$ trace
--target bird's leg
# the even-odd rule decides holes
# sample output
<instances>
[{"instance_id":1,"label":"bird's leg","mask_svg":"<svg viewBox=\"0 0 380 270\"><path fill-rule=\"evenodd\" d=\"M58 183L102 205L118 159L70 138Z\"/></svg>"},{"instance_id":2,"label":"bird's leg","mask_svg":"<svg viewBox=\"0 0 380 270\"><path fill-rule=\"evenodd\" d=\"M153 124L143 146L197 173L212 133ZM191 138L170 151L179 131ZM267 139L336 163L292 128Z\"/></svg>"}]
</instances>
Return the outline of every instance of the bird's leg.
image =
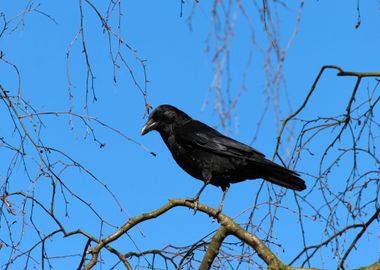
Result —
<instances>
[{"instance_id":1,"label":"bird's leg","mask_svg":"<svg viewBox=\"0 0 380 270\"><path fill-rule=\"evenodd\" d=\"M194 203L194 212L193 214L195 215L198 206L199 200L201 194L209 183L210 183L211 179L212 178L211 173L203 173L204 179L207 179L204 182L203 186L201 188L197 193L194 198L193 198L187 201L190 201Z\"/></svg>"},{"instance_id":2,"label":"bird's leg","mask_svg":"<svg viewBox=\"0 0 380 270\"><path fill-rule=\"evenodd\" d=\"M203 185L196 195L195 194L194 201L198 201L200 197L201 194L206 187L209 183L211 181L205 181Z\"/></svg>"},{"instance_id":3,"label":"bird's leg","mask_svg":"<svg viewBox=\"0 0 380 270\"><path fill-rule=\"evenodd\" d=\"M203 191L209 183L211 181L207 180L209 181L205 181L203 185L196 195L195 196L195 197L187 201L190 201L194 203L194 214L193 212L194 216L197 210L200 196Z\"/></svg>"},{"instance_id":4,"label":"bird's leg","mask_svg":"<svg viewBox=\"0 0 380 270\"><path fill-rule=\"evenodd\" d=\"M230 185L226 185L228 186L222 186L223 193L221 201L217 209L216 215L220 213L221 213L224 201L227 193L229 189Z\"/></svg>"}]
</instances>

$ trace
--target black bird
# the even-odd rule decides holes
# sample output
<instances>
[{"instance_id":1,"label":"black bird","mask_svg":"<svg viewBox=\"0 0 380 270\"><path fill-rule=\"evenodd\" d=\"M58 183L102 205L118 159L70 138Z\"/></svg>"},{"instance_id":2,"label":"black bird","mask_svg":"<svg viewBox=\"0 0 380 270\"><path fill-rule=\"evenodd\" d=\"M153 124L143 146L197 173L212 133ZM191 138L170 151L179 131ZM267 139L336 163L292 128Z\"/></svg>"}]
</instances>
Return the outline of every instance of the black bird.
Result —
<instances>
[{"instance_id":1,"label":"black bird","mask_svg":"<svg viewBox=\"0 0 380 270\"><path fill-rule=\"evenodd\" d=\"M203 123L193 119L185 113L173 106L169 105L161 105L154 110L150 115L147 122L141 130L141 135L144 135L153 130L158 131L178 165L193 177L201 180L205 183L200 190L192 200L197 204L201 193L209 183L213 185L221 187L224 192L217 212L221 211L225 197L231 183L235 183L250 179L262 178L280 186L299 191L306 189L305 181L300 178L298 173L277 164L265 158L264 154L244 144L223 135L214 129Z\"/></svg>"}]
</instances>

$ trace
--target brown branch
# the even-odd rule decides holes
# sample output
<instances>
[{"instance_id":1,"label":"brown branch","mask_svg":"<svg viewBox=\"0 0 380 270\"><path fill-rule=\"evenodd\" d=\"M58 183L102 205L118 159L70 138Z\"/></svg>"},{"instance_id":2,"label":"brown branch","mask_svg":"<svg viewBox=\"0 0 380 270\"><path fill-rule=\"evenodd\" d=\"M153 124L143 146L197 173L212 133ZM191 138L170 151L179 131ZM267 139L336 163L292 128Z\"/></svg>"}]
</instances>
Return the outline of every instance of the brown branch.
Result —
<instances>
[{"instance_id":1,"label":"brown branch","mask_svg":"<svg viewBox=\"0 0 380 270\"><path fill-rule=\"evenodd\" d=\"M332 68L332 66L323 66L320 71L315 80L304 101L300 107L292 114L287 117L283 122L278 136L277 138L277 142L273 157L272 156L272 160L278 154L279 146L280 145L283 132L288 122L296 116L304 109L308 102L310 98L314 91L317 84L325 69L330 68Z\"/></svg>"},{"instance_id":2,"label":"brown branch","mask_svg":"<svg viewBox=\"0 0 380 270\"><path fill-rule=\"evenodd\" d=\"M176 206L171 200L167 204L158 209L148 213L144 213L136 217L132 218L122 226L116 232L112 234L100 241L97 246L96 246L88 252L93 255L90 261L84 268L85 270L90 269L97 263L98 257L101 250L104 246L116 240L125 233L132 228L143 221L155 218L163 214L172 208Z\"/></svg>"},{"instance_id":3,"label":"brown branch","mask_svg":"<svg viewBox=\"0 0 380 270\"><path fill-rule=\"evenodd\" d=\"M316 78L304 101L298 109L293 113L286 118L283 122L278 136L275 150L272 159L278 154L279 148L284 130L289 121L299 114L306 106L318 83L323 73L327 69L334 69L338 70L337 76L353 76L358 78L352 95L348 105L346 109L347 115L349 115L352 103L354 100L356 91L358 88L363 77L380 77L380 72L357 72L345 71L341 68L337 66L331 65L324 65L321 69Z\"/></svg>"},{"instance_id":4,"label":"brown branch","mask_svg":"<svg viewBox=\"0 0 380 270\"><path fill-rule=\"evenodd\" d=\"M342 235L349 230L354 229L361 228L365 226L364 224L355 224L348 226L331 236L327 239L319 244L308 246L303 249L291 262L290 265L291 265L299 259L302 255L308 251L308 250L313 249L310 255L307 255L307 259L306 260L309 260L318 250L324 246L326 246L333 240ZM303 262L305 263L307 261Z\"/></svg>"},{"instance_id":5,"label":"brown branch","mask_svg":"<svg viewBox=\"0 0 380 270\"><path fill-rule=\"evenodd\" d=\"M91 239L88 239L86 243L85 247L82 254L81 260L78 267L77 266L77 270L83 269L82 268L83 264L84 264L87 252L89 247L91 243Z\"/></svg>"},{"instance_id":6,"label":"brown branch","mask_svg":"<svg viewBox=\"0 0 380 270\"><path fill-rule=\"evenodd\" d=\"M340 69L340 72L336 75L339 76L351 76L360 78L367 77L380 77L380 72L359 72L345 71L341 69L340 68L335 66L330 66L333 68Z\"/></svg>"},{"instance_id":7,"label":"brown branch","mask_svg":"<svg viewBox=\"0 0 380 270\"><path fill-rule=\"evenodd\" d=\"M150 254L157 255L161 257L166 261L170 261L175 269L178 269L178 267L173 258L170 257L164 254L166 253L165 248L163 249L153 249L140 252L129 252L123 255L125 259L135 257L139 258L140 257ZM169 253L168 251L167 253Z\"/></svg>"},{"instance_id":8,"label":"brown branch","mask_svg":"<svg viewBox=\"0 0 380 270\"><path fill-rule=\"evenodd\" d=\"M268 269L286 269L291 270L302 269L300 268L295 268L285 265L256 235L245 230L231 218L221 213L217 214L216 210L204 204L198 204L197 210L206 214L216 219L221 225L221 227L214 236L211 243L213 246L207 250L204 260L214 259L217 254L216 252L225 237L230 234L235 236L243 242L253 248L261 259L268 265ZM157 209L130 219L115 232L114 233L99 241L95 247L87 252L92 255L89 263L83 267L88 270L93 268L97 262L100 253L103 248L120 237L138 224L147 220L157 218L171 209L180 206L191 208L195 209L195 204L192 202L185 199L170 199L168 203ZM202 269L210 269L205 266L210 267L212 262L202 262L205 268L199 268Z\"/></svg>"},{"instance_id":9,"label":"brown branch","mask_svg":"<svg viewBox=\"0 0 380 270\"><path fill-rule=\"evenodd\" d=\"M371 265L365 267L361 267L356 270L376 270L380 269L380 259L379 262L377 262Z\"/></svg>"},{"instance_id":10,"label":"brown branch","mask_svg":"<svg viewBox=\"0 0 380 270\"><path fill-rule=\"evenodd\" d=\"M376 209L375 213L371 217L364 225L361 230L357 235L344 255L339 265L338 269L344 269L344 264L348 256L366 230L367 230L370 224L376 219L377 219L380 213L380 207Z\"/></svg>"},{"instance_id":11,"label":"brown branch","mask_svg":"<svg viewBox=\"0 0 380 270\"><path fill-rule=\"evenodd\" d=\"M212 238L212 239L203 258L199 269L202 270L209 270L211 267L213 262L219 253L220 252L220 248L224 239L228 236L229 232L226 227L222 225L216 232Z\"/></svg>"}]
</instances>

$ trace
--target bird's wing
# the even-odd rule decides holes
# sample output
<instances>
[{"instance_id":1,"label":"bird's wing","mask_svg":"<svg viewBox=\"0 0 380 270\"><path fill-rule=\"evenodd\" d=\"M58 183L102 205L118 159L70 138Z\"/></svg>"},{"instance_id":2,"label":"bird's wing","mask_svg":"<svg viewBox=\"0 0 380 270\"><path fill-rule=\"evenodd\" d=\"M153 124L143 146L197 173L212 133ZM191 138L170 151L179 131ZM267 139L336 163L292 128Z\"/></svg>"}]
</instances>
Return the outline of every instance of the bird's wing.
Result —
<instances>
[{"instance_id":1,"label":"bird's wing","mask_svg":"<svg viewBox=\"0 0 380 270\"><path fill-rule=\"evenodd\" d=\"M220 133L214 129L198 121L192 120L178 130L176 132L176 139L178 143L187 147L192 148L199 148L204 149L217 154L229 156L243 158L241 157L253 158L259 156L263 157L265 155L249 146L239 142L231 138L225 136Z\"/></svg>"},{"instance_id":2,"label":"bird's wing","mask_svg":"<svg viewBox=\"0 0 380 270\"><path fill-rule=\"evenodd\" d=\"M254 178L261 177L271 182L284 187L300 191L306 188L305 182L300 178L298 173L281 166L269 160L265 159L265 156L260 152L244 144L225 136L208 126L200 122L192 120L179 128L175 132L175 138L177 143L186 148L202 150L219 155L236 158L240 160L244 159L248 161L246 166L251 167L254 173L252 175L248 174L244 177L249 178ZM231 176L231 181L233 176Z\"/></svg>"}]
</instances>

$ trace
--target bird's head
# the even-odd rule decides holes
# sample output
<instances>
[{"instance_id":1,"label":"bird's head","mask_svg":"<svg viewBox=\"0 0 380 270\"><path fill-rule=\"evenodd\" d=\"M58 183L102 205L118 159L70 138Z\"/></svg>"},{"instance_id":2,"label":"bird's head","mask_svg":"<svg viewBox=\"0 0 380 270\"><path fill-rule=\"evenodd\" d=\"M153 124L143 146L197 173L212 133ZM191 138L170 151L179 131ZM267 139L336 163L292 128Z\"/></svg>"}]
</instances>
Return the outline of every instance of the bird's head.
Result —
<instances>
[{"instance_id":1,"label":"bird's head","mask_svg":"<svg viewBox=\"0 0 380 270\"><path fill-rule=\"evenodd\" d=\"M149 116L148 120L141 130L141 135L144 135L148 133L153 130L155 130L161 133L169 134L176 126L179 126L192 118L188 115L175 107L170 105L161 105L154 109Z\"/></svg>"}]
</instances>

